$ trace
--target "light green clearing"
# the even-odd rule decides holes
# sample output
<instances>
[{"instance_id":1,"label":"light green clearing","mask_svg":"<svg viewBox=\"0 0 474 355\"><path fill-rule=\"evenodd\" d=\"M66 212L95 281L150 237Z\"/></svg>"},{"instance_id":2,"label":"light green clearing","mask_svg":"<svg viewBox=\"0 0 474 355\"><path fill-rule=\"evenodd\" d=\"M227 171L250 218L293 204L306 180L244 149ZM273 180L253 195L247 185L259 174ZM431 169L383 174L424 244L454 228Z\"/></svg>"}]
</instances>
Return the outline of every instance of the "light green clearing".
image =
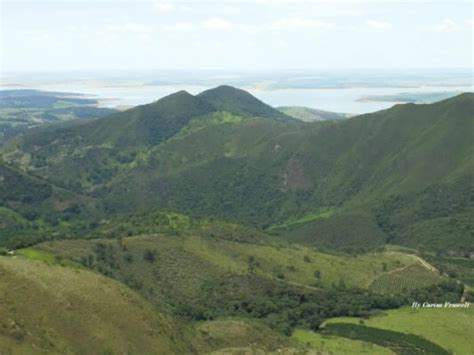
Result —
<instances>
[{"instance_id":1,"label":"light green clearing","mask_svg":"<svg viewBox=\"0 0 474 355\"><path fill-rule=\"evenodd\" d=\"M409 307L388 311L380 315L364 320L366 326L375 327L383 329L413 334L421 336L441 346L454 354L464 355L469 354L474 354L474 307L472 304L470 308L460 308L420 309L416 310ZM359 323L359 318L347 317L329 319L326 323Z\"/></svg>"},{"instance_id":2,"label":"light green clearing","mask_svg":"<svg viewBox=\"0 0 474 355\"><path fill-rule=\"evenodd\" d=\"M298 329L293 332L292 338L297 341L297 342L306 346L313 350L321 351L325 354L351 355L356 354L374 354L378 355L393 354L391 350L377 345L362 341L333 336L322 335L308 330Z\"/></svg>"},{"instance_id":3,"label":"light green clearing","mask_svg":"<svg viewBox=\"0 0 474 355\"><path fill-rule=\"evenodd\" d=\"M33 249L22 249L15 251L17 255L29 260L41 261L49 265L58 265L72 267L76 268L81 266L80 265L68 259L63 259L63 258L47 252Z\"/></svg>"},{"instance_id":4,"label":"light green clearing","mask_svg":"<svg viewBox=\"0 0 474 355\"><path fill-rule=\"evenodd\" d=\"M299 218L291 218L283 223L274 225L269 228L268 231L286 230L298 227L304 224L320 219L326 219L332 217L335 213L337 209L319 209L319 210L311 213Z\"/></svg>"}]
</instances>

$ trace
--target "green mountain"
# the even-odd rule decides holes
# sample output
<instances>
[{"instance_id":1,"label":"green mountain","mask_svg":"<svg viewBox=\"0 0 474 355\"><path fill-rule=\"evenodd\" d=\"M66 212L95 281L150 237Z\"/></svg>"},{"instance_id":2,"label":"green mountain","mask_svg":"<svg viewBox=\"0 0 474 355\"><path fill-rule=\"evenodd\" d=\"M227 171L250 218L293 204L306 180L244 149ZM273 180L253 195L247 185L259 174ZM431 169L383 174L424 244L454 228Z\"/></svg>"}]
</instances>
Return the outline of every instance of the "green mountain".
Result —
<instances>
[{"instance_id":1,"label":"green mountain","mask_svg":"<svg viewBox=\"0 0 474 355\"><path fill-rule=\"evenodd\" d=\"M469 216L473 209L473 179L474 171L472 137L474 130L472 116L474 103L473 94L465 94L430 105L401 105L371 114L358 116L348 121L308 123L269 118L273 109L239 90L226 87L220 87L195 96L181 91L156 102L81 125L31 133L11 143L4 151L6 162L57 185L81 193L91 194L100 201L103 210L114 214L144 212L156 208L175 210L198 216L213 216L265 229L299 242L331 248L360 248L380 246L388 242L422 249L445 250L462 253L473 249L472 226ZM242 108L250 102L249 109Z\"/></svg>"},{"instance_id":2,"label":"green mountain","mask_svg":"<svg viewBox=\"0 0 474 355\"><path fill-rule=\"evenodd\" d=\"M92 144L96 144L100 143L123 147L143 145L156 145L177 133L182 128L188 124L191 118L208 114L214 110L212 105L191 95L185 91L181 91L165 97L151 104L138 106L124 112L117 113L97 122L92 122L83 128L87 142Z\"/></svg>"},{"instance_id":3,"label":"green mountain","mask_svg":"<svg viewBox=\"0 0 474 355\"><path fill-rule=\"evenodd\" d=\"M328 111L320 110L308 107L300 106L283 106L276 108L280 111L291 117L301 120L305 122L323 121L340 120L349 118L350 114L332 112Z\"/></svg>"},{"instance_id":4,"label":"green mountain","mask_svg":"<svg viewBox=\"0 0 474 355\"><path fill-rule=\"evenodd\" d=\"M264 103L246 91L229 86L224 85L203 92L198 95L198 97L210 103L219 110L229 112L235 115L276 119L284 121L292 121L291 117Z\"/></svg>"}]
</instances>

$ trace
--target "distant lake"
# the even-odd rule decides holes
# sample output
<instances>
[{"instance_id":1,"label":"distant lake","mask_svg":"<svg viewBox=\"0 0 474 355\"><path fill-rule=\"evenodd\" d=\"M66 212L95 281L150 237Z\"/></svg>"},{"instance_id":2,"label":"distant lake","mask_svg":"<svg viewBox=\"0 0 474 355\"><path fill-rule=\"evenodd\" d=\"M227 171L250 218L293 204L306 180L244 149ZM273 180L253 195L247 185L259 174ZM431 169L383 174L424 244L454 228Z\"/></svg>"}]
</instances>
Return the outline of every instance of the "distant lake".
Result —
<instances>
[{"instance_id":1,"label":"distant lake","mask_svg":"<svg viewBox=\"0 0 474 355\"><path fill-rule=\"evenodd\" d=\"M327 89L286 89L270 91L261 91L249 90L255 95L272 106L307 106L323 110L346 113L351 113L358 114L372 112L391 107L397 103L392 102L374 101L361 101L361 98L368 96L393 95L403 93L427 93L450 92L474 92L474 87L422 87L418 88L349 88Z\"/></svg>"},{"instance_id":2,"label":"distant lake","mask_svg":"<svg viewBox=\"0 0 474 355\"><path fill-rule=\"evenodd\" d=\"M323 88L308 88L262 89L251 86L240 86L271 106L306 106L329 111L359 114L366 113L388 108L394 105L394 102L373 101L360 101L362 97L370 96L393 95L403 93L428 93L451 92L474 92L474 86L423 86L411 88L404 87L334 88L329 89ZM88 81L84 82L73 81L69 84L64 82L58 83L48 83L25 87L13 85L3 86L2 89L16 89L27 88L43 90L80 93L99 100L101 107L127 107L150 103L179 90L186 90L192 94L196 94L212 87L205 85L147 85L128 83L124 85L114 85L104 82L93 83Z\"/></svg>"}]
</instances>

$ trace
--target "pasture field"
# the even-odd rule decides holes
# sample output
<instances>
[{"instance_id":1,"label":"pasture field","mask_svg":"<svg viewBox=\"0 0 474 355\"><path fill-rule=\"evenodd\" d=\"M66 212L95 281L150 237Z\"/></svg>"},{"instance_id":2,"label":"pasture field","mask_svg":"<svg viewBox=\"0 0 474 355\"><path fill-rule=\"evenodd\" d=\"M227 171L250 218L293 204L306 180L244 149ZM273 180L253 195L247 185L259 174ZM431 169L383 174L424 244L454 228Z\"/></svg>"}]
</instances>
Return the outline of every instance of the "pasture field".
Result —
<instances>
[{"instance_id":1,"label":"pasture field","mask_svg":"<svg viewBox=\"0 0 474 355\"><path fill-rule=\"evenodd\" d=\"M364 354L383 355L394 354L391 350L371 343L367 342L340 337L327 335L324 335L307 330L302 329L298 329L293 333L292 338L302 345L306 346L311 350L316 350L329 355L341 355Z\"/></svg>"},{"instance_id":2,"label":"pasture field","mask_svg":"<svg viewBox=\"0 0 474 355\"><path fill-rule=\"evenodd\" d=\"M454 354L464 355L474 353L473 328L474 330L474 306L467 308L460 308L420 309L416 310L409 307L386 311L379 315L364 320L365 325L382 329L392 330L405 333L409 333L421 336L428 340L441 346ZM359 324L359 318L343 317L345 318L334 318L327 321L326 324L337 323L346 323Z\"/></svg>"},{"instance_id":3,"label":"pasture field","mask_svg":"<svg viewBox=\"0 0 474 355\"><path fill-rule=\"evenodd\" d=\"M422 355L426 354L435 355L447 355L451 354L447 350L436 344L427 340L421 336L383 329L362 325L346 323L331 323L325 325L324 329L322 330L323 334L335 335L357 340L361 340L389 348L399 355Z\"/></svg>"}]
</instances>

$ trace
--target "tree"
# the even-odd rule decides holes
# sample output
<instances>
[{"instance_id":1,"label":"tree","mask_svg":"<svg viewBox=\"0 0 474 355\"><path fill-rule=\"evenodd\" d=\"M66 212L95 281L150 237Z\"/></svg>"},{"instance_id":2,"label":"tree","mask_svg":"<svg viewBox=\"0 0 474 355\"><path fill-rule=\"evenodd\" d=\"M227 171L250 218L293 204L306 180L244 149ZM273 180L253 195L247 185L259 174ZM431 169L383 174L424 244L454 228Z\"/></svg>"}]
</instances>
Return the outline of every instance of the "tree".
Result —
<instances>
[{"instance_id":1,"label":"tree","mask_svg":"<svg viewBox=\"0 0 474 355\"><path fill-rule=\"evenodd\" d=\"M143 256L144 260L145 260L151 263L155 262L157 255L157 251L155 250L146 249Z\"/></svg>"}]
</instances>

